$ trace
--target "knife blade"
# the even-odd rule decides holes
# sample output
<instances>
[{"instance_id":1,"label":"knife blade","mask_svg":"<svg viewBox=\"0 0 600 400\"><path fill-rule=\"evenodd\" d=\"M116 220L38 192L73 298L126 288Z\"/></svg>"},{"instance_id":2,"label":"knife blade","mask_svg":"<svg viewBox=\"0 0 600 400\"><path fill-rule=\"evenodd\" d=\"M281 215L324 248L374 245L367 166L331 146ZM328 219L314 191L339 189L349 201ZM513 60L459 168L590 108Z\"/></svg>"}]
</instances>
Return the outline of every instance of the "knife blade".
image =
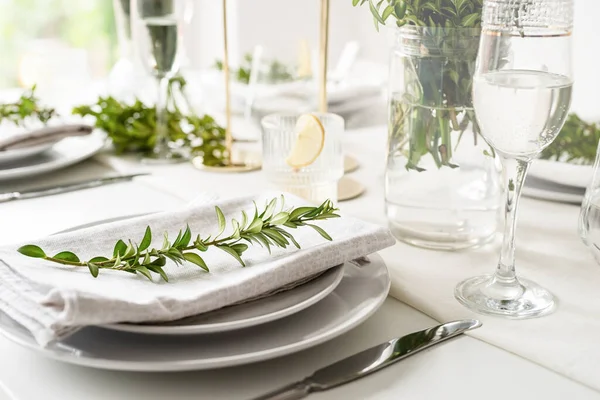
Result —
<instances>
[{"instance_id":1,"label":"knife blade","mask_svg":"<svg viewBox=\"0 0 600 400\"><path fill-rule=\"evenodd\" d=\"M459 335L469 330L479 328L482 324L477 320L461 320L447 323L391 340L370 348L318 370L303 380L286 386L264 395L257 397L251 400L296 400L301 399L314 392L324 391L355 380L375 372L425 349Z\"/></svg>"},{"instance_id":2,"label":"knife blade","mask_svg":"<svg viewBox=\"0 0 600 400\"><path fill-rule=\"evenodd\" d=\"M18 200L28 199L65 193L85 189L93 188L114 183L132 180L133 178L141 176L149 175L149 173L139 173L135 174L112 176L87 180L58 186L37 188L32 190L11 192L5 193L0 193L0 203Z\"/></svg>"}]
</instances>

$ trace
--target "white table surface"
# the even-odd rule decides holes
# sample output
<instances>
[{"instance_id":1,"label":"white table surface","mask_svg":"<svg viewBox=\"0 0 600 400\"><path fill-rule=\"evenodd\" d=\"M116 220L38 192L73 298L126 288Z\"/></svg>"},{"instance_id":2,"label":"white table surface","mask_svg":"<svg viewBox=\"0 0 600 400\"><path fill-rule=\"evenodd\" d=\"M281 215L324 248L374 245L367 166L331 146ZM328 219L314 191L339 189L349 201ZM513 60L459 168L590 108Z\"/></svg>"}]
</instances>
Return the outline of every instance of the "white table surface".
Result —
<instances>
[{"instance_id":1,"label":"white table surface","mask_svg":"<svg viewBox=\"0 0 600 400\"><path fill-rule=\"evenodd\" d=\"M4 399L90 399L246 399L304 377L316 369L370 346L391 338L434 325L435 321L418 311L389 297L382 308L362 325L337 339L297 354L256 364L219 370L181 373L137 373L104 371L69 365L43 358L0 337L0 393L4 388ZM312 395L311 399L408 399L412 400L441 398L452 399L600 399L600 393L508 352L467 336L463 336L414 356L369 377L330 391ZM11 226L11 230L0 230L0 244L48 234L74 225L110 217L177 207L203 191L216 192L224 196L260 189L267 186L260 172L230 175L210 174L198 171L187 164L152 168L153 176L132 182L40 199L21 201L0 205L0 224ZM343 211L384 225L382 175L385 128L352 131L347 134L346 151L360 159L361 168L351 175L367 186L367 193L361 198L340 204ZM88 161L75 168L27 183L34 186L40 182L60 181L107 173L106 167L94 161ZM381 253L386 261L391 264L402 255L397 246ZM129 163L124 162L118 168L130 169ZM0 184L0 192L9 188ZM122 196L124 191L136 196Z\"/></svg>"}]
</instances>

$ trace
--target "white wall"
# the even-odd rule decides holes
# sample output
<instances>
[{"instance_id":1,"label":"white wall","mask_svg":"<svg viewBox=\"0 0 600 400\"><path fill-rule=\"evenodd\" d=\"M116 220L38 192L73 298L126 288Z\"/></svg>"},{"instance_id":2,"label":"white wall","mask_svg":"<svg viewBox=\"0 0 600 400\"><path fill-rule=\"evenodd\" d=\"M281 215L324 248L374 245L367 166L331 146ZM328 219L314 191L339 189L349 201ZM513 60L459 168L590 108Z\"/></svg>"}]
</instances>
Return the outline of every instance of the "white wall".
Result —
<instances>
[{"instance_id":1,"label":"white wall","mask_svg":"<svg viewBox=\"0 0 600 400\"><path fill-rule=\"evenodd\" d=\"M301 39L306 39L315 47L318 41L320 0L228 0L230 23L230 43L233 63L240 55L251 50L254 45L261 43L269 49L274 49L279 58L297 52L297 42ZM600 120L600 24L597 17L600 13L600 0L575 0L576 10L573 54L575 78L576 82L572 109L584 118ZM350 40L357 40L362 44L361 57L377 62L387 63L388 46L391 39L389 32L376 33L368 8L364 6L359 8L352 7L351 0L331 0L330 36L330 60L336 60L344 43ZM212 64L216 58L222 58L221 17L221 2L217 0L196 0L196 8L194 33L188 42L190 57L196 66L206 66Z\"/></svg>"}]
</instances>

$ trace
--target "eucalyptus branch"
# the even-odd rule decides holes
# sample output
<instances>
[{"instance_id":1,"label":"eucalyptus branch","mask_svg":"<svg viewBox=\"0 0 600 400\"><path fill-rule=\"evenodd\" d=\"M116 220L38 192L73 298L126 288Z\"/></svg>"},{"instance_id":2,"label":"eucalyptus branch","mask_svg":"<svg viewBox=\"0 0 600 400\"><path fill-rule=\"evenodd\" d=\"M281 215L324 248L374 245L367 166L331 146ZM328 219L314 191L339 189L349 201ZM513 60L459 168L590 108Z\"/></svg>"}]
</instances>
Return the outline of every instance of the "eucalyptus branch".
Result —
<instances>
[{"instance_id":1,"label":"eucalyptus branch","mask_svg":"<svg viewBox=\"0 0 600 400\"><path fill-rule=\"evenodd\" d=\"M194 238L189 226L179 232L175 240L170 242L167 231L163 236L162 248L150 248L152 240L152 231L148 225L140 242L117 240L111 257L99 256L83 261L71 251L62 251L53 256L49 256L38 245L26 245L19 248L18 252L28 257L39 258L52 262L73 267L87 267L93 276L97 277L101 269L121 271L142 275L152 281L152 273L159 275L165 282L169 280L164 268L168 259L179 265L189 261L209 273L209 268L200 253L206 252L210 248L216 248L232 256L243 266L245 265L242 255L251 245L258 244L271 252L271 247L287 248L291 244L300 249L300 245L290 233L284 228L295 229L306 226L310 227L327 240L333 240L322 228L310 222L340 217L329 199L317 207L302 207L286 209L283 196L280 201L276 197L267 203L260 214L256 205L252 219L242 210L240 221L232 218L231 225L233 231L230 236L220 237L224 232L227 224L224 214L219 207L215 207L219 230L216 235L203 237L199 234Z\"/></svg>"}]
</instances>

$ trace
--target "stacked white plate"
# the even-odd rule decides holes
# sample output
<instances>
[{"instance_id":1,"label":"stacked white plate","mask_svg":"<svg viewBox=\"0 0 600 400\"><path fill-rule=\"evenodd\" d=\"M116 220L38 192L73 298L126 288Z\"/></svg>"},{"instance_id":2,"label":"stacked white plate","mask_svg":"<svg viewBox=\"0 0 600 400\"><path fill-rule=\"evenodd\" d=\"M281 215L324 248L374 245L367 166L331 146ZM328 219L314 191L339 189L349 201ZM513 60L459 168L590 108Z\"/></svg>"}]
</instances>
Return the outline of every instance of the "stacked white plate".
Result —
<instances>
[{"instance_id":1,"label":"stacked white plate","mask_svg":"<svg viewBox=\"0 0 600 400\"><path fill-rule=\"evenodd\" d=\"M158 324L118 324L86 327L69 337L44 348L40 347L28 331L5 314L0 312L0 333L9 339L53 359L85 366L117 370L142 371L176 371L210 369L238 365L265 360L299 351L317 345L340 335L355 327L377 311L388 294L390 282L386 266L381 257L375 254L333 268L301 284L240 304L234 305L208 313L179 320Z\"/></svg>"},{"instance_id":2,"label":"stacked white plate","mask_svg":"<svg viewBox=\"0 0 600 400\"><path fill-rule=\"evenodd\" d=\"M5 181L26 178L61 169L72 165L91 157L103 148L105 141L105 133L96 131L91 134L86 136L65 138L55 143L43 144L29 147L10 150L0 151L0 182Z\"/></svg>"},{"instance_id":3,"label":"stacked white plate","mask_svg":"<svg viewBox=\"0 0 600 400\"><path fill-rule=\"evenodd\" d=\"M535 160L530 169L526 182L524 190L524 194L529 197L566 203L581 204L587 187L591 183L593 172L593 167L589 165L579 165L553 161L543 160Z\"/></svg>"}]
</instances>

